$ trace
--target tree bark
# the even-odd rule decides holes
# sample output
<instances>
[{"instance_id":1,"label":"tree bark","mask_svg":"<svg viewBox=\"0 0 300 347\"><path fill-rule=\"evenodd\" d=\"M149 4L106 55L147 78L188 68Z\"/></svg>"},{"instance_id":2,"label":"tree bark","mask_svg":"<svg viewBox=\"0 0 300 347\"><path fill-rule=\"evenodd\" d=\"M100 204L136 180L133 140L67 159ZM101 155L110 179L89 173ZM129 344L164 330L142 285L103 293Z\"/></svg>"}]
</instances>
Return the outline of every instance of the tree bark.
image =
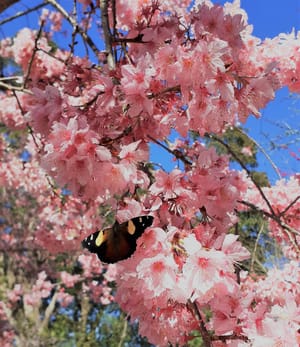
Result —
<instances>
[{"instance_id":1,"label":"tree bark","mask_svg":"<svg viewBox=\"0 0 300 347\"><path fill-rule=\"evenodd\" d=\"M0 3L0 13L1 13L7 9L9 7L15 3L19 1L20 0L1 0Z\"/></svg>"}]
</instances>

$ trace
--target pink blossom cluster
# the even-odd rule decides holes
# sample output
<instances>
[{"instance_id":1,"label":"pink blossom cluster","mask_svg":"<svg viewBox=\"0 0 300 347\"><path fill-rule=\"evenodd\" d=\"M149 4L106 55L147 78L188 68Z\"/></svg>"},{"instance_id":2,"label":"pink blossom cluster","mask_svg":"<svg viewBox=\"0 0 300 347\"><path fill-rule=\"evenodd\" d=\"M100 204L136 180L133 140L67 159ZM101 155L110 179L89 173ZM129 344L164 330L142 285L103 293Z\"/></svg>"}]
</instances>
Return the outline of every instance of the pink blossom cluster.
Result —
<instances>
[{"instance_id":1,"label":"pink blossom cluster","mask_svg":"<svg viewBox=\"0 0 300 347\"><path fill-rule=\"evenodd\" d=\"M51 54L46 54L52 50L46 37L41 37L37 40L38 32L33 31L28 28L25 28L20 30L14 39L10 41L6 39L3 44L0 45L1 49L0 50L2 56L13 59L22 69L25 77L28 72L29 74L28 67L34 50L37 49L35 56L31 64L30 75L30 82L33 85L39 83L41 76L42 71L44 81L48 81L49 84L54 76L57 78L62 72L64 65L61 60L62 59L66 58L66 55L58 49L56 57L52 57ZM37 48L35 46L37 41Z\"/></svg>"},{"instance_id":2,"label":"pink blossom cluster","mask_svg":"<svg viewBox=\"0 0 300 347\"><path fill-rule=\"evenodd\" d=\"M198 325L193 313L187 308L188 301L192 301L201 309L209 308L215 313L208 327L220 334L239 333L238 321L243 311L238 299L242 294L236 280L234 264L249 257L249 253L237 240L237 236L226 235L227 230L235 221L233 214L242 193L247 187L243 177L236 172L228 170L228 157L217 155L213 148L208 149L198 143L191 146L181 146L186 159L196 164L186 167L185 173L177 168L169 173L159 170L155 171L155 179L144 202L145 207L149 206L150 211L156 215L154 227L144 233L138 241L138 248L132 257L118 265L117 288L116 299L122 309L129 313L132 320L138 319L140 326L139 334L146 335L151 342L159 346L164 346L168 343L183 345L189 339L189 335ZM127 208L135 212L138 206L132 203ZM204 224L199 223L195 220L195 216L203 220ZM225 296L228 302L220 308ZM202 216L196 214L200 209Z\"/></svg>"},{"instance_id":3,"label":"pink blossom cluster","mask_svg":"<svg viewBox=\"0 0 300 347\"><path fill-rule=\"evenodd\" d=\"M6 347L12 347L15 336L14 332L9 322L9 319L6 312L7 310L4 302L0 301L0 336L1 346Z\"/></svg>"},{"instance_id":4,"label":"pink blossom cluster","mask_svg":"<svg viewBox=\"0 0 300 347\"><path fill-rule=\"evenodd\" d=\"M299 71L300 71L299 45L298 42L300 37L299 33L292 32L288 34L283 33L272 39L265 40L261 48L262 58L271 62L274 61L274 57L276 57L276 63L278 71L278 76L280 80L281 85L287 86L291 92L299 93L300 89Z\"/></svg>"},{"instance_id":5,"label":"pink blossom cluster","mask_svg":"<svg viewBox=\"0 0 300 347\"><path fill-rule=\"evenodd\" d=\"M34 196L36 196L42 192L48 189L49 185L46 179L45 172L36 160L31 161L24 164L21 159L11 154L6 155L8 156L3 156L0 165L0 180L1 186L5 186L11 188L19 189L23 189Z\"/></svg>"},{"instance_id":6,"label":"pink blossom cluster","mask_svg":"<svg viewBox=\"0 0 300 347\"><path fill-rule=\"evenodd\" d=\"M67 288L72 288L80 279L80 275L76 274L77 275L72 275L69 273L65 271L61 271L60 274L61 279L64 284Z\"/></svg>"},{"instance_id":7,"label":"pink blossom cluster","mask_svg":"<svg viewBox=\"0 0 300 347\"><path fill-rule=\"evenodd\" d=\"M189 233L181 232L174 228L164 234L160 228L152 228L140 238L135 256L118 265L117 292L116 299L124 310L129 313L132 320L139 319L139 333L148 337L149 341L158 346L165 346L169 343L183 345L188 341L190 332L198 329L196 320L187 304L192 301L204 318L209 309L211 317L206 324L207 329L220 336L240 336L233 339L229 337L227 343L216 342L215 346L257 346L298 346L300 342L299 323L300 312L299 279L300 270L298 262L292 262L284 266L283 270L270 270L267 277L255 282L246 274L242 274L242 286L237 285L233 264L247 258L249 254L237 240L237 236L227 235L218 239L210 249L203 247L203 242L196 231ZM180 242L174 245L179 233Z\"/></svg>"},{"instance_id":8,"label":"pink blossom cluster","mask_svg":"<svg viewBox=\"0 0 300 347\"><path fill-rule=\"evenodd\" d=\"M154 215L154 224L137 240L137 249L133 256L115 266L105 266L98 261L95 255L75 254L70 261L77 260L83 271L82 275L48 269L37 273L28 290L18 284L6 295L12 308L22 298L27 316L38 309L42 299L49 298L55 289L60 306L66 307L74 300L68 289L78 285L94 302L106 305L114 300L109 282L117 281L116 301L132 318L140 321L140 333L158 346L185 345L194 330L198 330L201 319L206 330L223 338L213 342L214 347L299 346L299 292L295 278L299 279L299 267L293 261L281 271L275 270L256 282L243 272L241 285L235 272L235 265L249 257L249 253L229 230L237 221L238 201L244 199L270 214L274 213L289 229L283 230L276 221L270 219L271 234L283 244L287 258L299 259L294 246L299 244L299 177L279 181L274 187L261 190L272 206L272 211L255 186L250 185L244 174L230 169L227 157L204 145L197 139L189 141L189 130L201 136L211 132L221 134L230 126L246 121L250 115L260 116L260 110L273 98L276 90L285 84L293 91L299 90L298 71L300 67L299 39L291 34L262 42L253 36L245 14L239 7L239 0L222 7L207 1L196 1L192 9L186 13L187 1L118 1L115 45L123 42L114 69L103 60L96 66L86 58L81 58L58 49L53 52L46 33L37 39L37 33L23 28L13 40L1 40L0 55L14 60L23 69L26 95L0 97L0 121L14 130L24 130L27 122L34 133L25 142L33 158L24 164L7 150L5 141L1 139L0 185L10 191L15 190L15 202L22 207L26 206L28 193L34 202L27 215L27 225L35 225L26 231L21 223L14 225L14 233L1 233L1 247L7 252L17 245L31 250L38 245L52 253L78 251L82 239L103 225L98 207L111 207L120 222L145 214ZM169 149L183 166L169 171L148 169L150 141L164 141L172 129L186 139L170 144ZM14 254L17 263L29 269L30 259L23 252ZM50 18L58 29L61 17L44 12L41 19ZM50 177L46 178L45 172L56 181L49 190ZM71 196L61 193L65 187L72 192ZM7 320L4 310L0 305L0 316ZM9 341L9 330L5 329L4 338ZM91 2L81 0L86 9Z\"/></svg>"},{"instance_id":9,"label":"pink blossom cluster","mask_svg":"<svg viewBox=\"0 0 300 347\"><path fill-rule=\"evenodd\" d=\"M250 56L247 44L252 37L244 15L237 8L225 9L207 2L192 9L191 13L180 21L178 17L160 11L153 1L135 9L140 14L134 13L131 6L126 9L131 14L125 18L129 38L137 37L141 42L128 44L130 60L120 60L113 72L104 65L101 70L95 69L86 59L74 58L65 68L58 60L47 56L47 68L33 64L30 72L33 95L23 104L32 127L44 137L44 152L41 165L62 185L67 185L74 194L87 200L99 196L106 197L121 194L131 183L146 187L145 174L138 168L138 162L147 160L149 136L159 139L169 135L171 127L185 136L190 129L196 131L201 135L210 132L220 133L227 127L236 123L238 119L244 121L251 113L258 116L261 108L274 97L274 91L280 86L268 60L249 58L255 56L260 57L260 51L256 45L251 46L253 51ZM34 34L24 29L17 37L14 44L6 49L25 70L34 48ZM132 162L131 175L126 175L128 169L122 161L122 148L136 142L134 149L136 156ZM49 50L46 38L42 37L38 42L44 50ZM19 41L23 44L26 40L32 42L23 50L16 46ZM130 25L132 16L139 19L134 26ZM57 58L61 59L65 54L57 50ZM40 73L38 79L31 75ZM119 5L126 7L126 2ZM45 63L44 56L41 64Z\"/></svg>"},{"instance_id":10,"label":"pink blossom cluster","mask_svg":"<svg viewBox=\"0 0 300 347\"><path fill-rule=\"evenodd\" d=\"M78 260L81 265L83 269L83 277L87 279L86 283L83 283L82 288L83 292L88 293L89 295L95 303L101 303L102 305L106 305L116 300L115 299L112 294L112 290L111 283L115 281L117 273L116 270L116 265L112 264L108 265L102 265L95 254L81 254L78 258Z\"/></svg>"},{"instance_id":11,"label":"pink blossom cluster","mask_svg":"<svg viewBox=\"0 0 300 347\"><path fill-rule=\"evenodd\" d=\"M43 22L47 22L47 19L50 23L50 33L53 32L58 32L62 30L62 25L63 17L61 13L60 12L52 11L49 10L44 8L40 17L40 21Z\"/></svg>"},{"instance_id":12,"label":"pink blossom cluster","mask_svg":"<svg viewBox=\"0 0 300 347\"><path fill-rule=\"evenodd\" d=\"M55 294L56 305L60 307L68 307L74 300L74 294L69 291L70 287L72 290L76 284L82 286L82 291L87 292L95 303L100 303L104 305L110 304L113 300L111 292L112 288L111 283L115 278L115 271L114 266L105 270L98 266L94 266L94 272L91 265L88 270L89 275L83 276L77 274L73 275L65 271L61 271L54 275L53 269L49 269L50 275L43 271L37 274L35 281L32 273L27 284L15 284L13 289L7 291L5 303L0 300L0 306L1 328L0 335L1 347L6 340L12 341L15 339L15 331L8 321L8 317L6 317L6 312L10 312L13 310L18 310L23 307L26 319L33 320L39 319L38 311L41 307L43 299L52 299ZM94 278L96 274L102 277L102 281L96 280ZM88 262L84 259L79 259L85 267ZM93 259L93 263L96 264L95 259ZM88 257L82 255L81 257Z\"/></svg>"},{"instance_id":13,"label":"pink blossom cluster","mask_svg":"<svg viewBox=\"0 0 300 347\"><path fill-rule=\"evenodd\" d=\"M183 227L197 216L202 218L202 221L209 222L214 229L215 234L214 238L227 231L236 221L234 210L237 206L237 201L241 198L241 194L247 190L247 180L237 171L229 170L228 165L228 158L225 156L219 156L213 148L208 149L203 145L196 141L192 146L180 144L180 147L186 159L190 160L193 165L186 165L185 171L175 169L168 173L161 170L155 171L155 181L149 188L150 194L145 201L145 205L149 205L151 211L156 212L163 226L164 225L173 225L180 228ZM202 216L198 213L202 212Z\"/></svg>"},{"instance_id":14,"label":"pink blossom cluster","mask_svg":"<svg viewBox=\"0 0 300 347\"><path fill-rule=\"evenodd\" d=\"M45 271L43 271L38 274L38 277L36 281L33 285L30 291L24 293L23 299L25 315L29 317L30 317L32 312L37 308L40 306L41 302L42 299L47 298L49 297L51 292L53 288L53 283L52 285L51 281L47 280L47 275Z\"/></svg>"},{"instance_id":15,"label":"pink blossom cluster","mask_svg":"<svg viewBox=\"0 0 300 347\"><path fill-rule=\"evenodd\" d=\"M249 278L242 284L249 293L244 303L246 310L244 313L244 320L247 325L245 331L250 338L253 346L293 346L298 347L300 343L300 334L299 330L300 320L300 296L299 285L300 273L299 262L293 261L286 264L280 269L276 268L270 269L267 276L257 281L253 281Z\"/></svg>"},{"instance_id":16,"label":"pink blossom cluster","mask_svg":"<svg viewBox=\"0 0 300 347\"><path fill-rule=\"evenodd\" d=\"M234 271L234 263L249 257L249 252L237 241L237 237L233 235L223 235L216 239L209 248L202 245L207 241L205 233L199 233L199 230L180 230L171 226L167 232L158 227L150 228L138 241L138 248L134 256L118 265L117 289L116 300L125 311L129 313L132 320L139 319L140 333L147 336L150 342L158 346L165 346L169 343L182 345L188 341L190 332L197 328L197 322L191 311L187 307L189 300L197 305L201 311L210 308L214 313L210 328L220 334L238 332L238 319L242 311L238 299L241 294ZM224 297L228 300L224 304Z\"/></svg>"},{"instance_id":17,"label":"pink blossom cluster","mask_svg":"<svg viewBox=\"0 0 300 347\"><path fill-rule=\"evenodd\" d=\"M15 97L3 94L0 94L0 121L4 124L11 129L17 130L24 129L26 126L25 120L22 114L16 99ZM24 99L24 94L21 93L17 93L18 97L22 100Z\"/></svg>"},{"instance_id":18,"label":"pink blossom cluster","mask_svg":"<svg viewBox=\"0 0 300 347\"><path fill-rule=\"evenodd\" d=\"M300 199L299 195L300 189L300 183L299 176L295 175L290 177L289 179L282 179L277 181L274 186L262 188L264 194L272 207L274 213L279 219L282 225L275 219L269 218L269 226L273 237L280 243L285 254L290 259L299 259L299 250L297 246L300 242L300 222L299 218L300 212ZM270 209L266 202L258 191L257 188L252 185L246 192L244 200L249 201L262 210L271 213ZM281 226L289 226L287 229Z\"/></svg>"},{"instance_id":19,"label":"pink blossom cluster","mask_svg":"<svg viewBox=\"0 0 300 347\"><path fill-rule=\"evenodd\" d=\"M50 196L46 197L40 197L39 202L39 223L36 227L34 235L34 242L38 245L47 250L53 254L60 252L72 251L77 250L80 246L81 240L85 237L87 233L92 233L100 223L100 219L97 215L97 201L89 206L84 205L79 199L71 197L66 197L66 201L62 206L62 201L58 196Z\"/></svg>"}]
</instances>

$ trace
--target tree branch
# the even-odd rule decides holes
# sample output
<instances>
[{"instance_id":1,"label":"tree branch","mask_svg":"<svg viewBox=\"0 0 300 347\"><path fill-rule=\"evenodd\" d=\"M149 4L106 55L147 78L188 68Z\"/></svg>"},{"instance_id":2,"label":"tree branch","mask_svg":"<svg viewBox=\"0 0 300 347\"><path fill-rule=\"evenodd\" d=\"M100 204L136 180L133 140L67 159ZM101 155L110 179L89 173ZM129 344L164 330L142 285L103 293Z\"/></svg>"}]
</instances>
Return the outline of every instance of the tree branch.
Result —
<instances>
[{"instance_id":1,"label":"tree branch","mask_svg":"<svg viewBox=\"0 0 300 347\"><path fill-rule=\"evenodd\" d=\"M196 303L191 301L192 300L188 300L187 307L192 313L197 320L198 320L199 324L200 333L203 341L203 346L206 347L212 347L212 340L210 335L207 329L203 320L200 312Z\"/></svg>"},{"instance_id":2,"label":"tree branch","mask_svg":"<svg viewBox=\"0 0 300 347\"><path fill-rule=\"evenodd\" d=\"M15 19L28 14L39 9L40 8L44 7L45 5L46 4L42 3L38 5L37 5L34 7L28 9L24 11L21 11L16 13L12 16L5 19L1 21L0 22L0 26ZM12 2L11 5L12 5L13 2L16 2L20 0L14 0L16 1L9 0ZM0 14L1 12L1 8L2 4L0 4ZM2 0L3 3L4 0Z\"/></svg>"},{"instance_id":3,"label":"tree branch","mask_svg":"<svg viewBox=\"0 0 300 347\"><path fill-rule=\"evenodd\" d=\"M34 94L31 91L27 90L22 86L22 87L15 86L10 84L5 83L1 81L0 82L0 87L6 90L22 92L29 94Z\"/></svg>"},{"instance_id":4,"label":"tree branch","mask_svg":"<svg viewBox=\"0 0 300 347\"><path fill-rule=\"evenodd\" d=\"M120 347L124 346L125 338L126 338L126 334L128 323L127 319L124 318L124 322L122 331L120 339L117 347Z\"/></svg>"},{"instance_id":5,"label":"tree branch","mask_svg":"<svg viewBox=\"0 0 300 347\"><path fill-rule=\"evenodd\" d=\"M254 268L254 264L256 256L257 246L258 248L258 242L262 233L264 229L264 221L261 225L260 229L258 233L257 238L256 238L254 247L253 252L251 256L251 263L249 272L252 273Z\"/></svg>"},{"instance_id":6,"label":"tree branch","mask_svg":"<svg viewBox=\"0 0 300 347\"><path fill-rule=\"evenodd\" d=\"M57 298L58 294L59 293L55 292L51 299L51 300L45 311L45 314L40 326L38 330L39 335L40 334L43 333L44 330L47 326L49 322L49 320L51 316L54 311Z\"/></svg>"},{"instance_id":7,"label":"tree branch","mask_svg":"<svg viewBox=\"0 0 300 347\"><path fill-rule=\"evenodd\" d=\"M292 237L292 234L296 236L300 236L300 232L299 232L295 229L291 227L281 220L282 215L279 215L279 216L274 213L270 213L261 209L260 209L255 205L249 202L245 201L238 200L238 202L252 209L257 212L259 212L263 214L269 218L275 221L285 232L294 248L296 252L296 253L300 254L300 250L296 240L295 241L295 237Z\"/></svg>"},{"instance_id":8,"label":"tree branch","mask_svg":"<svg viewBox=\"0 0 300 347\"><path fill-rule=\"evenodd\" d=\"M107 53L107 59L108 65L111 70L115 69L115 58L113 53L112 42L112 36L110 30L109 20L108 15L108 0L100 0L101 18L104 37L106 51Z\"/></svg>"},{"instance_id":9,"label":"tree branch","mask_svg":"<svg viewBox=\"0 0 300 347\"><path fill-rule=\"evenodd\" d=\"M279 213L279 216L283 216L296 202L300 199L300 195L296 197L283 211Z\"/></svg>"},{"instance_id":10,"label":"tree branch","mask_svg":"<svg viewBox=\"0 0 300 347\"><path fill-rule=\"evenodd\" d=\"M229 145L222 140L216 136L212 134L208 134L206 135L209 139L210 138L223 145L232 156L241 166L247 173L253 183L258 190L263 199L266 203L270 211L274 216L275 214L275 213L269 201L265 195L262 189L253 177L252 174L252 173L240 159L232 150Z\"/></svg>"},{"instance_id":11,"label":"tree branch","mask_svg":"<svg viewBox=\"0 0 300 347\"><path fill-rule=\"evenodd\" d=\"M40 38L42 34L42 30L44 25L44 21L42 21L37 35L35 39L34 45L34 49L32 54L30 58L30 60L28 64L28 69L24 78L23 84L23 88L25 88L27 83L28 82L31 70L34 58L38 50L38 41Z\"/></svg>"},{"instance_id":12,"label":"tree branch","mask_svg":"<svg viewBox=\"0 0 300 347\"><path fill-rule=\"evenodd\" d=\"M275 214L272 214L264 210L260 209L255 205L249 202L242 200L238 200L238 202L248 207L249 207L257 212L260 212L269 218L273 219L276 222L284 229L285 229L294 234L298 236L300 236L300 231L299 233L296 229L292 228L288 225L282 221L281 221L280 217Z\"/></svg>"},{"instance_id":13,"label":"tree branch","mask_svg":"<svg viewBox=\"0 0 300 347\"><path fill-rule=\"evenodd\" d=\"M241 129L237 128L236 128L238 132L240 132L242 134L247 136L259 149L265 156L269 161L271 165L278 176L280 180L282 177L280 173L278 168L272 160L271 158L261 145L253 138L247 134L244 133Z\"/></svg>"},{"instance_id":14,"label":"tree branch","mask_svg":"<svg viewBox=\"0 0 300 347\"><path fill-rule=\"evenodd\" d=\"M45 0L45 2L51 5L64 16L71 25L73 27L73 31L78 32L81 36L84 41L89 45L96 56L98 59L99 51L99 50L91 38L78 24L66 11L57 1L53 0Z\"/></svg>"},{"instance_id":15,"label":"tree branch","mask_svg":"<svg viewBox=\"0 0 300 347\"><path fill-rule=\"evenodd\" d=\"M20 0L1 0L0 5L0 13L4 11L9 7L15 3L19 1Z\"/></svg>"},{"instance_id":16,"label":"tree branch","mask_svg":"<svg viewBox=\"0 0 300 347\"><path fill-rule=\"evenodd\" d=\"M178 160L180 160L185 164L189 166L193 165L192 164L192 162L191 162L187 159L185 157L180 151L176 150L172 150L168 147L155 139L152 136L148 135L148 138L152 140L155 143L164 149L168 152L175 156Z\"/></svg>"}]
</instances>

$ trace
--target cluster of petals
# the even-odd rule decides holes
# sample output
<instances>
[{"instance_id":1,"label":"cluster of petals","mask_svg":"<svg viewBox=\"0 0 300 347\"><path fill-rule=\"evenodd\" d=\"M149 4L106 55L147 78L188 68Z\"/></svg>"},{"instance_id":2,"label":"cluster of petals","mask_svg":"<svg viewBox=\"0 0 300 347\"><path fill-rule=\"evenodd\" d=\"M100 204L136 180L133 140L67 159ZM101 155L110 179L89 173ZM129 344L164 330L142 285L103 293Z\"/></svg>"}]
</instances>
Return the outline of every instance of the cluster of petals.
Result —
<instances>
[{"instance_id":1,"label":"cluster of petals","mask_svg":"<svg viewBox=\"0 0 300 347\"><path fill-rule=\"evenodd\" d=\"M60 60L66 58L66 56L63 52L58 50L56 59L50 55L42 51L50 52L52 48L49 44L47 38L41 36L38 41L38 47L35 48L38 32L30 30L28 27L20 30L16 36L11 42L5 41L1 51L1 56L13 59L22 69L26 75L29 64L32 58L32 54L36 48L36 54L31 64L30 75L33 84L38 83L41 76L41 71L43 71L44 79L50 81L53 77L57 78L61 73L65 65Z\"/></svg>"},{"instance_id":2,"label":"cluster of petals","mask_svg":"<svg viewBox=\"0 0 300 347\"><path fill-rule=\"evenodd\" d=\"M252 37L243 12L235 6L224 9L207 1L193 8L189 16L183 16L181 21L170 13L161 11L153 2L140 4L136 7L129 6L121 0L117 5L125 8L117 13L128 14L119 23L125 22L121 27L128 26L131 18L137 18L139 25L127 27L129 38L141 37L142 42L129 44L128 54L132 60L120 62L111 73L105 65L100 71L86 60L74 57L73 63L63 68L53 57L45 69L32 68L45 76L44 84L32 77L31 82L33 95L24 102L28 120L35 130L45 137L45 154L42 158L43 165L57 180L60 185L67 185L73 194L89 199L99 196L106 196L109 190L112 195L120 193L129 186L128 177L124 177L126 166L120 164L120 147L139 140L149 143L149 135L159 139L169 134L172 127L185 136L189 130L197 131L201 136L207 132L221 133L225 128L239 120L245 121L250 114L259 115L259 110L274 97L274 92L279 86L273 67L267 59L263 60L258 43L251 46L253 51L250 56L247 46ZM34 34L24 30L17 36L16 41L31 42L30 49L19 50L15 42L10 48L10 53L21 66L27 63L34 44ZM45 51L49 49L44 38L39 42ZM47 69L58 66L57 71L49 73ZM106 186L109 177L114 178L114 183ZM143 173L136 168L133 175L139 176ZM57 49L57 54L60 59L65 54ZM188 39L185 27L191 28ZM154 21L147 25L147 18ZM251 59L255 55L261 59Z\"/></svg>"},{"instance_id":3,"label":"cluster of petals","mask_svg":"<svg viewBox=\"0 0 300 347\"><path fill-rule=\"evenodd\" d=\"M78 259L83 271L83 277L85 281L82 286L83 292L88 293L92 300L96 303L100 303L103 305L107 305L114 301L114 297L112 291L112 282L116 280L117 272L116 265L112 264L108 265L108 266L100 263L99 260L95 254L81 254Z\"/></svg>"},{"instance_id":4,"label":"cluster of petals","mask_svg":"<svg viewBox=\"0 0 300 347\"><path fill-rule=\"evenodd\" d=\"M32 160L29 162L24 163L21 158L15 156L10 154L10 155L4 157L0 164L0 185L12 188L19 189L26 191L36 197L40 192L45 191L49 188L49 185L46 178L46 173L41 167L37 160Z\"/></svg>"},{"instance_id":5,"label":"cluster of petals","mask_svg":"<svg viewBox=\"0 0 300 347\"><path fill-rule=\"evenodd\" d=\"M235 298L239 296L239 291L234 272L234 262L240 261L249 257L249 252L245 250L233 235L221 236L215 241L213 247L207 248L202 246L201 237L192 230L186 231L172 227L166 232L160 228L154 227L148 229L138 241L138 247L133 257L118 264L117 289L116 300L125 311L129 313L132 320L139 319L140 333L147 336L150 342L160 346L165 346L169 343L182 345L187 342L189 334L197 327L196 319L187 307L188 302L195 303L200 308L209 307L214 308L216 312L221 312L221 308L215 309L217 297L221 302L225 295ZM228 321L233 313L232 306L223 307L224 314L228 315ZM234 325L223 323L222 333L229 333ZM237 309L234 324L237 324L238 312ZM218 328L218 323L214 320L214 329ZM148 332L151 325L151 333Z\"/></svg>"},{"instance_id":6,"label":"cluster of petals","mask_svg":"<svg viewBox=\"0 0 300 347\"><path fill-rule=\"evenodd\" d=\"M3 94L0 94L0 117L1 123L5 124L9 129L17 130L24 129L25 127L25 121L24 117L21 112L19 106L15 97ZM18 97L22 100L24 99L23 94L19 93L18 92Z\"/></svg>"},{"instance_id":7,"label":"cluster of petals","mask_svg":"<svg viewBox=\"0 0 300 347\"><path fill-rule=\"evenodd\" d=\"M155 170L155 181L149 188L150 193L146 200L150 207L150 210L158 214L162 224L169 224L180 227L202 213L202 220L205 221L209 220L210 226L215 228L215 237L221 234L236 222L234 215L234 210L237 206L237 201L241 198L242 194L247 188L247 182L241 174L228 168L228 158L225 156L219 156L213 148L208 149L203 145L197 141L190 147L181 147L186 158L190 159L194 164L186 167L185 173L179 169L175 169L168 173L161 170Z\"/></svg>"},{"instance_id":8,"label":"cluster of petals","mask_svg":"<svg viewBox=\"0 0 300 347\"><path fill-rule=\"evenodd\" d=\"M38 277L30 290L30 291L24 293L23 298L25 316L30 317L33 311L41 305L41 300L49 297L51 292L53 288L53 283L51 283L51 281L47 279L47 275L45 271L43 271L38 274Z\"/></svg>"},{"instance_id":9,"label":"cluster of petals","mask_svg":"<svg viewBox=\"0 0 300 347\"><path fill-rule=\"evenodd\" d=\"M300 322L300 303L299 280L300 273L299 262L293 261L284 265L281 269L275 268L270 270L266 277L254 282L249 278L243 284L245 292L248 292L248 296L244 302L243 324L245 333L251 342L251 346L299 346L300 340L299 326Z\"/></svg>"},{"instance_id":10,"label":"cluster of petals","mask_svg":"<svg viewBox=\"0 0 300 347\"><path fill-rule=\"evenodd\" d=\"M136 165L137 160L141 157L145 160L148 158L147 151L140 147L138 148L139 142L122 146L119 150L118 157L110 151L107 147L99 145L100 140L98 134L89 128L88 124L72 117L67 124L57 123L53 124L53 130L49 136L48 143L45 147L45 154L42 160L42 165L56 180L60 186L66 186L74 195L79 196L84 199L94 199L100 196L108 199L116 194L120 194L131 184L141 184L143 187L148 181L146 176L138 173Z\"/></svg>"},{"instance_id":11,"label":"cluster of petals","mask_svg":"<svg viewBox=\"0 0 300 347\"><path fill-rule=\"evenodd\" d=\"M1 323L0 336L1 346L6 347L10 347L13 345L15 337L15 333L9 321L9 317L7 313L7 309L4 302L0 301L0 317Z\"/></svg>"},{"instance_id":12,"label":"cluster of petals","mask_svg":"<svg viewBox=\"0 0 300 347\"><path fill-rule=\"evenodd\" d=\"M139 332L157 346L184 345L200 324L190 306L197 307L203 318L208 310L210 315L205 327L216 334L242 336L226 343L216 341L216 346L253 347L282 345L299 346L299 292L295 278L299 279L299 267L292 262L283 272L275 271L255 284L245 279L239 286L234 265L249 257L249 253L228 230L236 221L234 212L241 197L271 214L269 207L255 187L248 187L243 175L229 169L228 159L196 141L192 145L178 142L173 151L184 159L184 171L178 168L168 173L160 169L150 173L144 165L149 159L149 142L165 139L174 128L184 138L191 129L201 136L211 132L222 134L227 127L246 120L251 115L260 117L260 111L274 96L276 90L285 85L293 91L299 91L299 38L292 35L262 42L253 36L245 14L235 2L222 7L207 1L197 1L187 15L182 7L187 1L165 1L159 7L155 1L131 1L117 0L117 20L121 38L128 39L126 55L112 70L104 63L96 68L87 58L71 57L58 49L50 55L51 45L43 35L36 41L38 32L22 29L14 39L1 41L0 54L15 61L24 72L30 96L0 98L0 120L14 130L24 129L27 121L39 142L39 153L28 164L8 156L0 165L0 185L24 190L37 198L39 223L29 239L52 253L78 250L82 239L102 224L97 206L109 202L112 208L117 205L113 198L133 194L140 188L149 192L146 198L123 200L117 216L124 221L148 211L154 215L154 224L137 240L137 250L131 258L107 267L99 263L95 255L81 254L78 258L83 274L82 290L98 303L109 304L113 299L110 282L117 280L116 300L133 320L139 319ZM263 188L263 192L282 222L299 231L299 177L292 177L289 181L281 180L273 188ZM49 298L55 285L43 270L27 292L17 285L7 295L12 307L22 298L26 315L30 316L44 298ZM58 300L64 308L73 301L67 290L81 281L82 277L64 271L57 273L60 283ZM290 242L290 235L271 219L270 227L275 238L289 246L285 250L287 257L297 257ZM63 202L56 196L44 194L50 186L44 171L54 178L59 187L66 187L73 194ZM14 235L6 234L3 240L9 243L18 243ZM50 15L58 30L61 16ZM300 244L299 233L293 233L294 244ZM5 313L0 305L0 316L6 322ZM80 0L86 8L91 2ZM103 279L102 284L93 277ZM42 19L48 18L44 11ZM38 167L37 158L43 168Z\"/></svg>"},{"instance_id":13,"label":"cluster of petals","mask_svg":"<svg viewBox=\"0 0 300 347\"><path fill-rule=\"evenodd\" d=\"M280 217L281 224L277 221L269 217L269 224L273 237L282 245L285 255L290 259L299 259L299 252L295 246L300 243L300 222L299 218L300 208L300 200L299 196L300 186L300 182L299 178L296 174L288 179L280 179L271 187L266 187L262 188L265 197L271 206L269 206L255 186L253 185L246 191L245 200L253 204L262 210L272 215L271 207L275 215ZM286 230L285 226L289 226Z\"/></svg>"},{"instance_id":14,"label":"cluster of petals","mask_svg":"<svg viewBox=\"0 0 300 347\"><path fill-rule=\"evenodd\" d=\"M79 199L68 196L62 206L62 200L58 197L49 196L39 198L39 222L34 233L34 242L38 245L47 250L53 254L60 252L72 251L77 250L80 245L81 240L88 234L94 232L98 225L101 224L101 220L97 215L97 202L93 203L89 207L82 203Z\"/></svg>"}]
</instances>

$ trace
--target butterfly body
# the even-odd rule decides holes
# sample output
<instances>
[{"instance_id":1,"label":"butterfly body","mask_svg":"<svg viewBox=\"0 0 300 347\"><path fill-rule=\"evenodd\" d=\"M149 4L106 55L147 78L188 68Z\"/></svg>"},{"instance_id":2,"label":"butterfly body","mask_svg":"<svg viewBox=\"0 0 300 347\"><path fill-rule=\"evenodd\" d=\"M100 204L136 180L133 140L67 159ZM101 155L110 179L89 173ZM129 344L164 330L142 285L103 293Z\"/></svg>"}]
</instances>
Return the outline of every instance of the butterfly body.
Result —
<instances>
[{"instance_id":1,"label":"butterfly body","mask_svg":"<svg viewBox=\"0 0 300 347\"><path fill-rule=\"evenodd\" d=\"M133 254L136 249L136 241L143 233L147 227L151 226L153 220L153 216L140 216L120 224L117 222L110 228L99 230L85 238L82 242L82 246L91 252L96 254L101 261L107 263L114 263L128 258Z\"/></svg>"}]
</instances>

